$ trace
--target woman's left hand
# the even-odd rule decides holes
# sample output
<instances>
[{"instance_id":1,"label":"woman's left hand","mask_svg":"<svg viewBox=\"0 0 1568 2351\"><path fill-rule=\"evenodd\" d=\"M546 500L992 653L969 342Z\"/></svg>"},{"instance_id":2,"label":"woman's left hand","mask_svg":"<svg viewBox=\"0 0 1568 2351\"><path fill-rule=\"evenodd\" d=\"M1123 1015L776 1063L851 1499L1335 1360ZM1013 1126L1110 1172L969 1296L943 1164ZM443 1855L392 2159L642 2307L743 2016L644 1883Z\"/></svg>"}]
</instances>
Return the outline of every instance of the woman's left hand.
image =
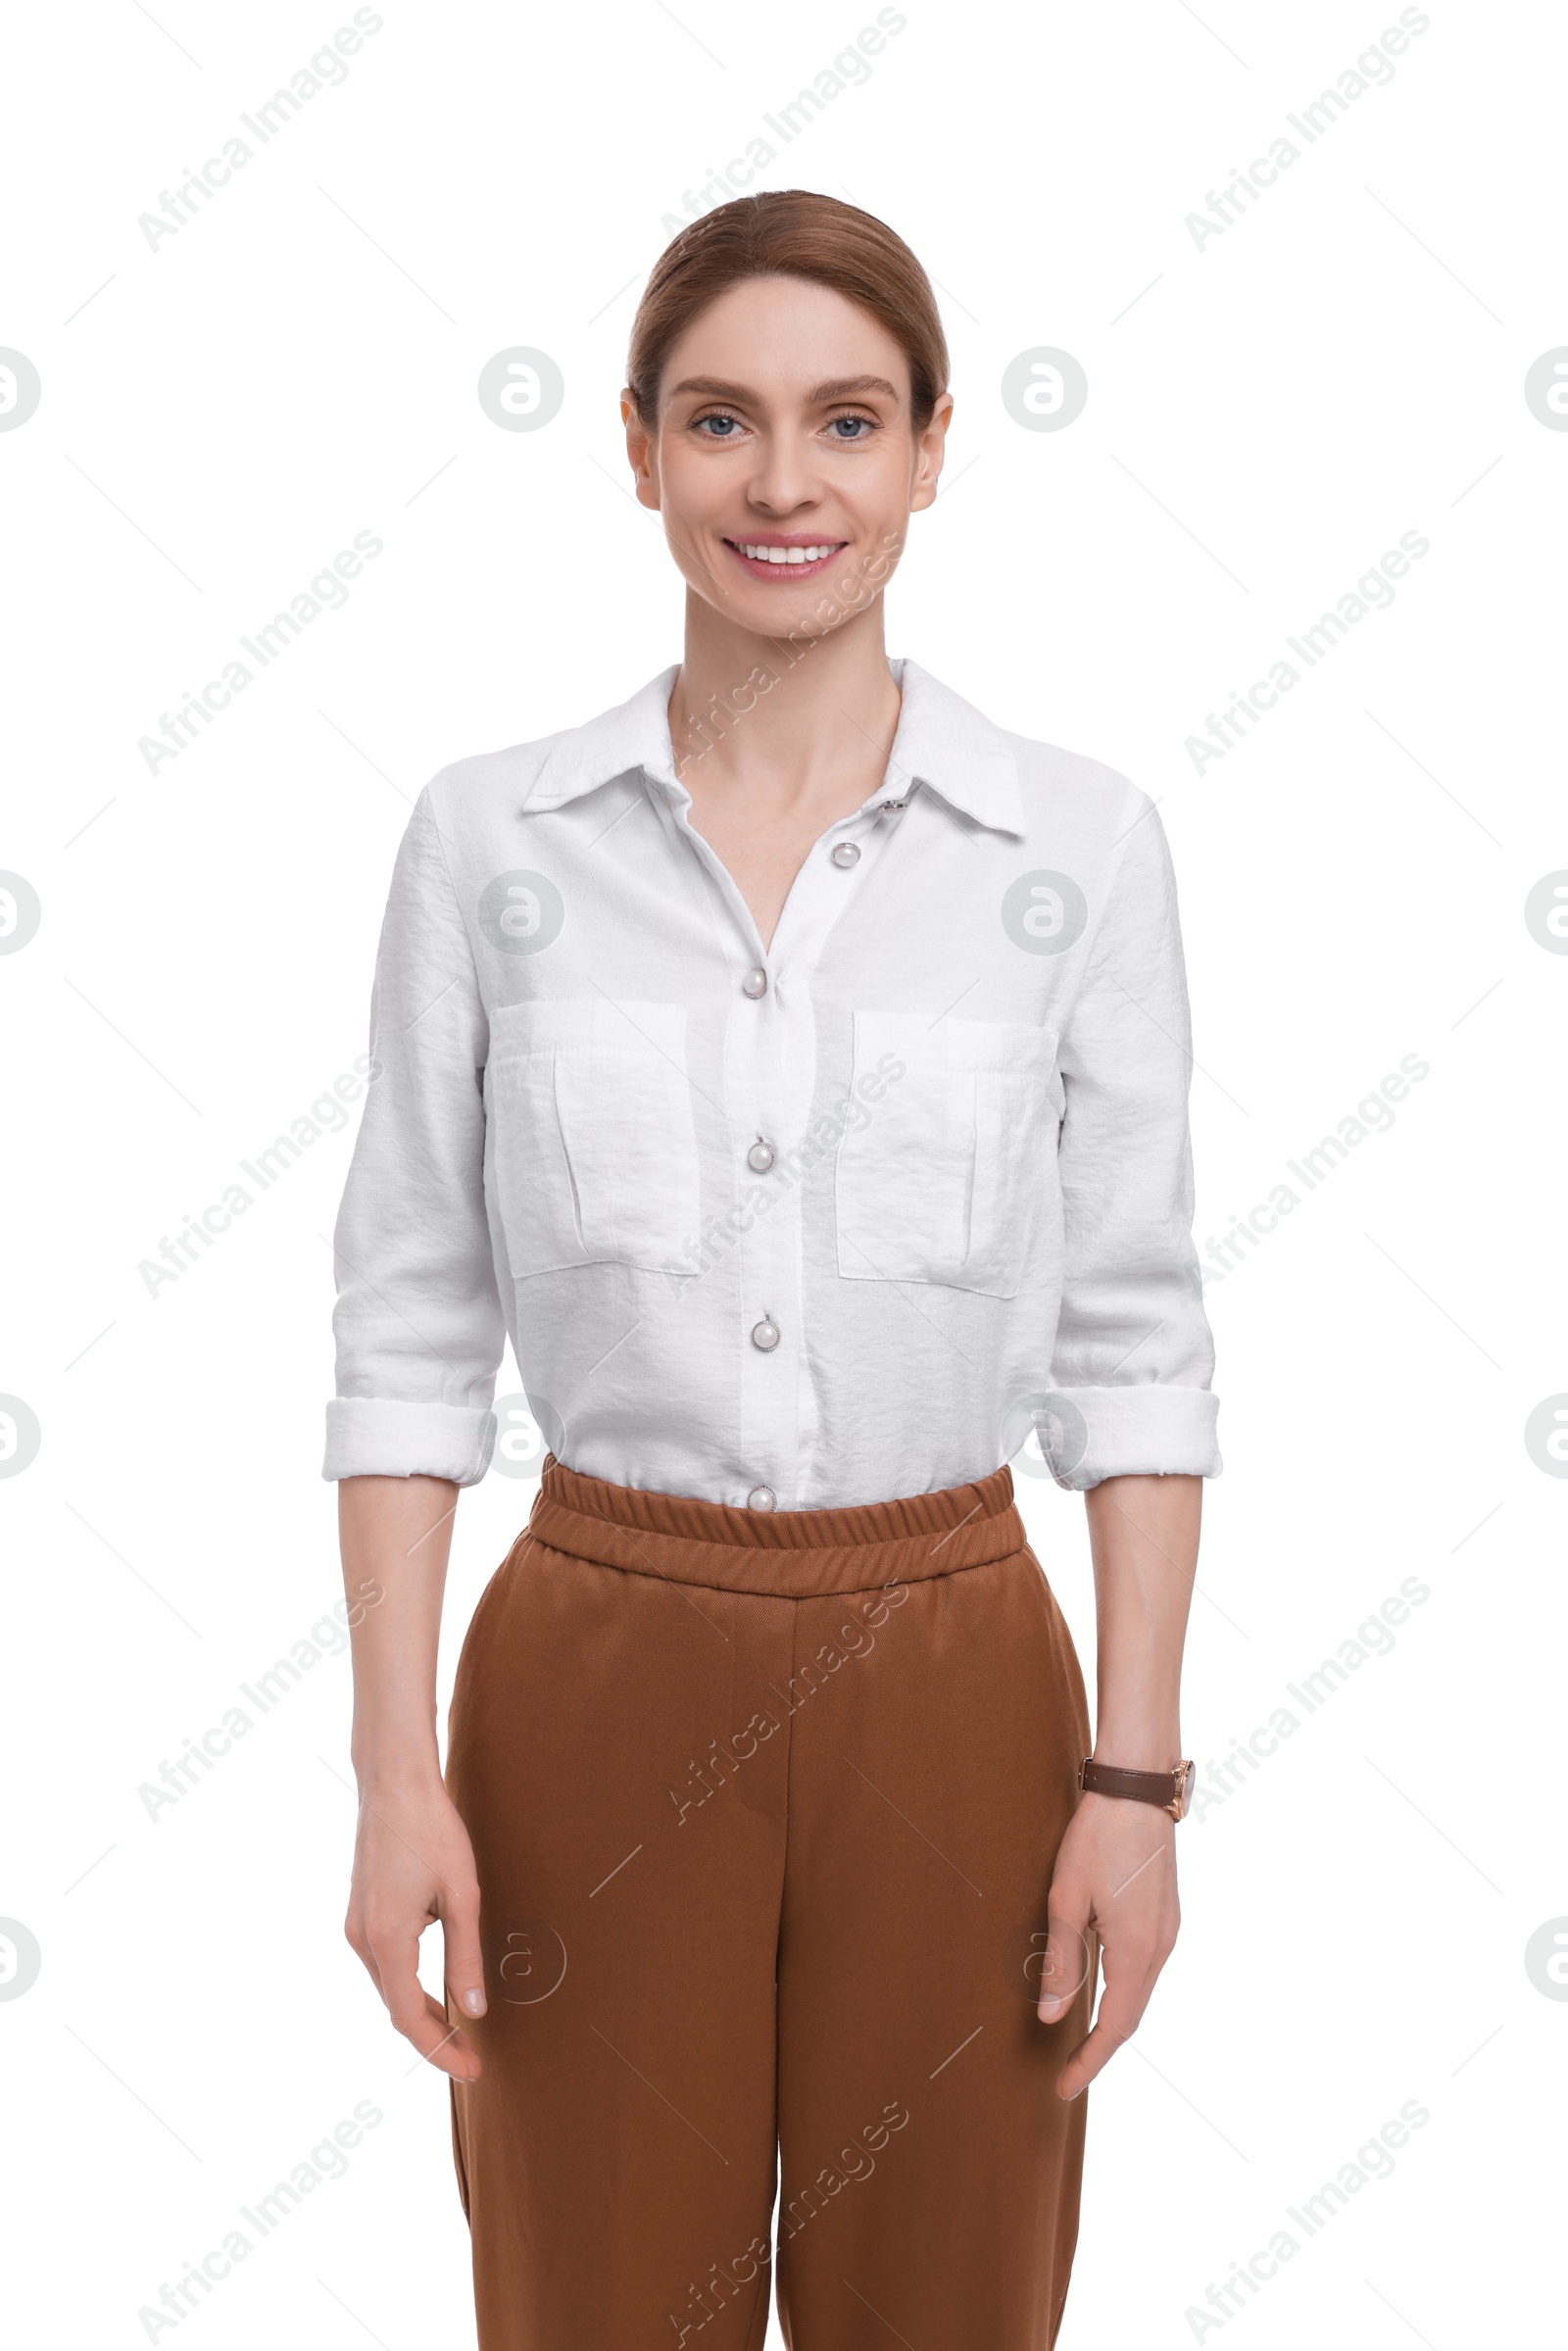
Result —
<instances>
[{"instance_id":1,"label":"woman's left hand","mask_svg":"<svg viewBox=\"0 0 1568 2351\"><path fill-rule=\"evenodd\" d=\"M1175 1822L1159 1808L1130 1799L1085 1793L1059 1846L1049 1898L1049 1940L1038 2014L1043 2022L1054 2023L1065 2013L1093 1966L1089 1934L1099 1936L1105 1982L1094 2027L1069 2057L1057 2082L1057 2094L1066 2101L1078 2096L1138 2026L1162 1968L1175 1943L1180 1918L1174 1848Z\"/></svg>"}]
</instances>

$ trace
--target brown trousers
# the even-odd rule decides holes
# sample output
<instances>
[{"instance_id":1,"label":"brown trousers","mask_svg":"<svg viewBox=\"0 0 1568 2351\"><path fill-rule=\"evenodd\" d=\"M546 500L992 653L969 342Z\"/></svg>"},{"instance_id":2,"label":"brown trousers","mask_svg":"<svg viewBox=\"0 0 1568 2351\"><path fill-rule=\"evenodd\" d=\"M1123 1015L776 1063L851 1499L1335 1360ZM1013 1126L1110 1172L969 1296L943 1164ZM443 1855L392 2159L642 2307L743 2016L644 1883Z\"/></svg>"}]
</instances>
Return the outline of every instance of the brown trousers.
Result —
<instances>
[{"instance_id":1,"label":"brown trousers","mask_svg":"<svg viewBox=\"0 0 1568 2351\"><path fill-rule=\"evenodd\" d=\"M472 1837L480 1883L488 2013L472 2032L485 2071L453 2094L455 2158L472 2240L479 2344L493 2351L760 2351L772 2271L790 2351L1047 2351L1059 2326L1076 2234L1086 2102L1056 2099L1055 2075L1087 2028L1094 1960L1068 2018L1045 2028L1035 2014L1052 1869L1089 1739L1084 1689L1070 1637L1014 1508L1009 1470L954 1490L859 1508L768 1514L619 1488L547 1459L529 1525L482 1594L461 1656L451 1715L448 1786Z\"/></svg>"}]
</instances>

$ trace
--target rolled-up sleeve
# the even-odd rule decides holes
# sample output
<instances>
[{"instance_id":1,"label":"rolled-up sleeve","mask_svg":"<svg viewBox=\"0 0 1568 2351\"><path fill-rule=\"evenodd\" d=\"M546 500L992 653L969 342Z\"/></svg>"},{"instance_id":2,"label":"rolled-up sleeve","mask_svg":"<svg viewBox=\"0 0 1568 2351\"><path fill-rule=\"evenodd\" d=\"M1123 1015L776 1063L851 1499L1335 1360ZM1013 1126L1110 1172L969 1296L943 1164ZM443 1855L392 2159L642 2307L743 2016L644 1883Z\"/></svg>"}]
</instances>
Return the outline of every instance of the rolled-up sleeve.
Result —
<instances>
[{"instance_id":1,"label":"rolled-up sleeve","mask_svg":"<svg viewBox=\"0 0 1568 2351\"><path fill-rule=\"evenodd\" d=\"M420 796L399 851L378 950L371 1011L371 1080L336 1227L336 1398L328 1403L324 1478L427 1474L468 1485L484 1475L496 1434L491 1404L505 1335L485 1204L483 1073L488 1034L470 945L450 875L432 798L439 779Z\"/></svg>"},{"instance_id":2,"label":"rolled-up sleeve","mask_svg":"<svg viewBox=\"0 0 1568 2351\"><path fill-rule=\"evenodd\" d=\"M1116 1474L1219 1475L1212 1342L1203 1306L1192 1227L1194 1200L1188 1114L1191 1030L1173 871L1162 827L1151 805L1139 794L1128 811L1120 859L1058 1051L1065 1102L1057 1161L1063 1199L1064 1271L1051 1392L1038 1421L1043 1451L1062 1486L1081 1491Z\"/></svg>"}]
</instances>

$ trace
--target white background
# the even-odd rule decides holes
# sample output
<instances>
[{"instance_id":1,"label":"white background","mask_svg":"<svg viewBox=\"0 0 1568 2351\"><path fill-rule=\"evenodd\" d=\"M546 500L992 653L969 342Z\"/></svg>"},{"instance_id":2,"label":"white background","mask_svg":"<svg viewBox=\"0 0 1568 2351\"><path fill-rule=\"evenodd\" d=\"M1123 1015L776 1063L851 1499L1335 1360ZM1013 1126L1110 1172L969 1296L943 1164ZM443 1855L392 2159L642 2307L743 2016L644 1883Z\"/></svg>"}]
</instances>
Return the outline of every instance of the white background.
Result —
<instances>
[{"instance_id":1,"label":"white background","mask_svg":"<svg viewBox=\"0 0 1568 2351\"><path fill-rule=\"evenodd\" d=\"M891 591L889 638L1006 726L1105 759L1156 796L1176 853L1195 1009L1200 1244L1255 1204L1407 1054L1431 1064L1400 1107L1210 1293L1227 1474L1209 1490L1185 1718L1211 1798L1180 1835L1187 1927L1142 2033L1092 2094L1084 2230L1060 2351L1539 2340L1567 2010L1526 1975L1526 1941L1568 1908L1561 1821L1562 1485L1526 1453L1526 1416L1567 1386L1560 1240L1562 958L1526 929L1526 893L1568 861L1559 719L1567 439L1529 411L1526 368L1568 339L1562 244L1564 21L1544 8L1440 6L1404 54L1237 222L1200 247L1184 222L1398 17L1375 1L951 12L910 0L905 28L760 180L849 193L906 236L940 286L957 392L949 480ZM248 2346L469 2343L466 2237L450 2166L445 2086L395 2039L340 1930L353 1825L346 1659L326 1659L178 1802L150 1817L137 1789L326 1613L337 1588L332 1494L317 1476L329 1358L330 1231L352 1131L325 1135L185 1273L151 1296L138 1268L364 1051L371 951L411 797L446 761L583 720L679 656L680 590L656 524L626 495L615 404L635 293L687 199L874 18L850 0L752 11L618 0L591 12L389 1L358 58L156 251L137 223L350 18L327 1L99 3L15 23L0 167L15 233L0 334L41 372L38 413L1 440L10 703L0 860L40 894L39 935L0 964L9 1098L10 1260L0 1384L39 1417L38 1458L1 1486L10 1822L0 1902L40 1943L38 1981L0 2010L16 2339L131 2346L139 2313L364 2099L384 2123L167 2341ZM384 552L196 743L150 774L138 745L363 529ZM1431 550L1241 745L1197 773L1185 743L1409 530ZM1409 2100L1431 2120L1248 2304L1205 2332L1187 2315ZM1240 1788L1211 1771L1409 1577L1430 1595ZM532 1499L528 1483L492 1475L459 1510L446 1657ZM1038 1476L1018 1479L1025 1517L1090 1665L1093 1629L1081 1505ZM567 393L548 429L500 431L474 396L484 361L513 344L552 354ZM1037 345L1076 355L1091 396L1067 430L1023 430L999 397L1006 363Z\"/></svg>"}]
</instances>

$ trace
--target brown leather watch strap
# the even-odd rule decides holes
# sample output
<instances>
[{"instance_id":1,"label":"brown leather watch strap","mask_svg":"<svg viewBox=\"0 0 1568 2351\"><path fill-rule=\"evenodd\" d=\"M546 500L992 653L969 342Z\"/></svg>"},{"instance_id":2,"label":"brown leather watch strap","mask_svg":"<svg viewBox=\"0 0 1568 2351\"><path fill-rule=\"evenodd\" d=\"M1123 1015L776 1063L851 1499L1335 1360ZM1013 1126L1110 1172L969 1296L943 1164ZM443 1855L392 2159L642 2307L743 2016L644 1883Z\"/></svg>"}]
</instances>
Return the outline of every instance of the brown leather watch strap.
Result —
<instances>
[{"instance_id":1,"label":"brown leather watch strap","mask_svg":"<svg viewBox=\"0 0 1568 2351\"><path fill-rule=\"evenodd\" d=\"M1097 1762L1092 1756L1083 1758L1077 1781L1083 1791L1151 1803L1168 1812L1173 1820L1180 1821L1190 1806L1196 1768L1189 1759L1181 1762L1169 1772L1133 1771Z\"/></svg>"}]
</instances>

